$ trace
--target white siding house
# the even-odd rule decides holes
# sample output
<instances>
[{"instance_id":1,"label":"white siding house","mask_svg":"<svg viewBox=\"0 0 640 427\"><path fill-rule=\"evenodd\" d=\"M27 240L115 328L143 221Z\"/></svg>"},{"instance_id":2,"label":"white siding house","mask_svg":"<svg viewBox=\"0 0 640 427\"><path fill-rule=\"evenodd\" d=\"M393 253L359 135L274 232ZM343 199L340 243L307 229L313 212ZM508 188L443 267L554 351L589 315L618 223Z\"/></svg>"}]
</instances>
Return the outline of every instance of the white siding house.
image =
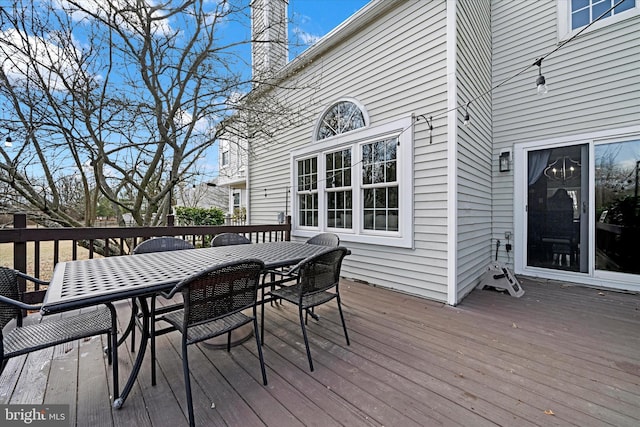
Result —
<instances>
[{"instance_id":1,"label":"white siding house","mask_svg":"<svg viewBox=\"0 0 640 427\"><path fill-rule=\"evenodd\" d=\"M374 0L280 70L271 89L258 88L257 95L278 99L292 112L291 124L271 138L249 138L245 174L248 220L254 224L275 222L280 211L292 216L293 237L300 240L324 231L334 232L353 253L344 261L342 275L455 305L478 284L489 263L497 257L518 273L637 290L639 271L629 271L629 256L618 256L614 240L624 235L625 226L611 221L597 227L596 215L617 211L612 205L596 207L596 167L593 160L604 157L597 144L630 143L617 151L626 155L640 137L640 73L639 0L631 0L631 7L602 20L573 40L585 10L572 10L569 1L443 0ZM565 239L531 231L533 219L528 198L536 195L550 224L552 202L546 202L559 187L557 159L564 161L563 180L574 203L572 236ZM541 65L551 91L542 97L536 94L538 67L531 64L558 47ZM272 8L285 0L253 0L254 7L264 1ZM262 52L260 64L278 62ZM539 172L534 188L529 186L530 175ZM609 233L596 242L596 229ZM640 142L636 153L632 161L640 160ZM500 172L499 159L502 153L505 167ZM531 161L546 161L533 169Z\"/></svg>"},{"instance_id":2,"label":"white siding house","mask_svg":"<svg viewBox=\"0 0 640 427\"><path fill-rule=\"evenodd\" d=\"M216 185L220 188L226 189L228 193L228 202L226 209L230 218L237 222L243 222L243 213L246 209L247 201L246 181L247 143L246 139L235 137L229 137L218 141L219 145L219 175L216 181Z\"/></svg>"},{"instance_id":3,"label":"white siding house","mask_svg":"<svg viewBox=\"0 0 640 427\"><path fill-rule=\"evenodd\" d=\"M493 171L493 238L504 238L504 231L513 231L515 239L512 261L517 273L607 287L640 291L640 257L637 194L638 161L640 157L640 0L628 1L585 30L585 25L618 2L586 2L552 1L522 2L517 9L508 2L493 0L492 7L493 59L492 72L494 85L547 54L541 70L551 90L544 96L536 95L532 72L521 74L493 92L493 158L498 158L500 151L512 151L515 156L511 172ZM574 204L570 262L555 259L567 250L544 235L549 223L549 200L559 190L568 190ZM610 218L618 203L635 195L633 218L610 220L601 214L608 210ZM549 157L540 169L540 178L536 180L535 160L541 156Z\"/></svg>"}]
</instances>

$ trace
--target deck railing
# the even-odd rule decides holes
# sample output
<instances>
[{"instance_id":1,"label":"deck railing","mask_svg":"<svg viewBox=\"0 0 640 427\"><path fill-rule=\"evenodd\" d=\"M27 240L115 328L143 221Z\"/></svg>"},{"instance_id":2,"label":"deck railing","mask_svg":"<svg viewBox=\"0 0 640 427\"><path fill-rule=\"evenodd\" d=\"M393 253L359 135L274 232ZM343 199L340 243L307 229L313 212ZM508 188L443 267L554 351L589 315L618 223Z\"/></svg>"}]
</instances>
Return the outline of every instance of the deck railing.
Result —
<instances>
[{"instance_id":1,"label":"deck railing","mask_svg":"<svg viewBox=\"0 0 640 427\"><path fill-rule=\"evenodd\" d=\"M39 278L42 272L41 266L46 263L51 269L59 262L79 259L78 247L84 248L83 258L93 258L97 256L113 256L129 254L138 243L149 238L161 236L177 236L189 241L197 247L207 246L212 237L220 233L231 232L242 234L253 242L286 241L290 240L291 222L289 216L283 224L255 225L184 226L175 226L172 215L167 220L168 226L150 227L98 227L76 228L27 228L27 216L23 214L15 214L13 220L13 228L0 229L0 244L13 243L13 268ZM42 301L45 290L36 288L27 290L24 283L21 283L22 300L28 303L37 303ZM49 259L43 259L44 255L40 245L44 242L53 242L53 249ZM60 245L65 242L71 242L71 254L61 258ZM28 244L33 245L30 265L28 254Z\"/></svg>"}]
</instances>

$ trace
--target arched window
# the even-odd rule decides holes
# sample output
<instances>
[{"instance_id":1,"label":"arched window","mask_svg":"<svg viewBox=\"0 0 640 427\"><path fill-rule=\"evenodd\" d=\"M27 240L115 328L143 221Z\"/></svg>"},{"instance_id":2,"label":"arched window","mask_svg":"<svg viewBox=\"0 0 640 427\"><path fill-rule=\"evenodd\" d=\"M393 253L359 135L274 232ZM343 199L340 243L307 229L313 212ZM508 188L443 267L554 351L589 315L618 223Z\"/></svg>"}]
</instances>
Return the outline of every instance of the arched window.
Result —
<instances>
[{"instance_id":1,"label":"arched window","mask_svg":"<svg viewBox=\"0 0 640 427\"><path fill-rule=\"evenodd\" d=\"M366 126L366 117L362 108L353 101L345 100L341 100L330 107L326 110L320 119L317 126L317 130L315 134L315 139L320 140L328 138Z\"/></svg>"},{"instance_id":2,"label":"arched window","mask_svg":"<svg viewBox=\"0 0 640 427\"><path fill-rule=\"evenodd\" d=\"M343 99L327 108L320 117L315 129L315 142L291 151L291 158L293 214L292 231L294 236L307 237L322 232L337 233L342 241L367 243L409 248L413 245L412 221L413 197L412 185L413 171L413 133L404 131L412 127L412 116L401 116L376 126L371 126L365 109L355 103Z\"/></svg>"}]
</instances>

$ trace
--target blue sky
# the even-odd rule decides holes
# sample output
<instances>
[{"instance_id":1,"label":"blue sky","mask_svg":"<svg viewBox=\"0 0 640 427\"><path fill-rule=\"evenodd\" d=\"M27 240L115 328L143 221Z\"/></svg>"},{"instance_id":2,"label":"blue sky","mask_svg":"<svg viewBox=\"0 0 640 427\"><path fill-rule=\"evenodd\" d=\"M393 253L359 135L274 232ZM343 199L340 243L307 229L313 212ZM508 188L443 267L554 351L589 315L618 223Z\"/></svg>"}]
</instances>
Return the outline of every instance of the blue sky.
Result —
<instances>
[{"instance_id":1,"label":"blue sky","mask_svg":"<svg viewBox=\"0 0 640 427\"><path fill-rule=\"evenodd\" d=\"M289 0L287 14L289 19L290 59L294 58L309 46L335 28L367 4L371 0ZM229 22L227 27L222 27L223 36L229 35L231 39L247 40L250 36L250 22L237 22ZM246 67L242 72L248 79L251 75L250 65L251 49L247 43L238 48L243 59L237 62L237 66ZM208 169L216 176L218 172L217 147L213 147L207 154L205 161ZM249 4L249 0L240 0L240 4ZM76 34L77 40L82 40L82 34ZM179 25L179 20L170 24Z\"/></svg>"},{"instance_id":2,"label":"blue sky","mask_svg":"<svg viewBox=\"0 0 640 427\"><path fill-rule=\"evenodd\" d=\"M289 28L289 37L292 42L297 39L301 41L310 40L315 40L325 35L335 28L368 3L370 0L289 0L288 13L289 20L292 21ZM290 56L298 54L303 50L292 46L290 52Z\"/></svg>"},{"instance_id":3,"label":"blue sky","mask_svg":"<svg viewBox=\"0 0 640 427\"><path fill-rule=\"evenodd\" d=\"M288 32L290 44L289 51L289 59L291 60L320 38L327 34L372 0L289 0L287 15L290 22ZM208 151L206 163L214 170L214 175L218 175L218 148L217 144ZM250 46L242 46L243 54L249 63L250 58ZM248 31L249 26L245 26L242 31ZM246 69L246 74L250 77L250 70ZM307 43L302 45L299 43Z\"/></svg>"}]
</instances>

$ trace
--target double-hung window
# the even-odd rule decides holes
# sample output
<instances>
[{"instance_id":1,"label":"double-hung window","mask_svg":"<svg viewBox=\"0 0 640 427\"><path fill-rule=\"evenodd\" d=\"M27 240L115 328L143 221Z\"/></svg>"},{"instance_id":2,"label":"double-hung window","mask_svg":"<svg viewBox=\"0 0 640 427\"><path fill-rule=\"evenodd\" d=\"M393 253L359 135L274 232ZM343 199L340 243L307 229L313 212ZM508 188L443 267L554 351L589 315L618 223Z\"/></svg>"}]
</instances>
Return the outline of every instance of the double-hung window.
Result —
<instances>
[{"instance_id":1,"label":"double-hung window","mask_svg":"<svg viewBox=\"0 0 640 427\"><path fill-rule=\"evenodd\" d=\"M589 29L599 28L627 18L640 13L640 0L560 0L558 3L558 18L559 40L565 40L586 26L596 21Z\"/></svg>"},{"instance_id":2,"label":"double-hung window","mask_svg":"<svg viewBox=\"0 0 640 427\"><path fill-rule=\"evenodd\" d=\"M334 152L329 152L324 155L326 164L325 172L326 180L326 198L327 202L326 213L327 228L352 229L353 205L353 195L351 182L352 176L351 147Z\"/></svg>"},{"instance_id":3,"label":"double-hung window","mask_svg":"<svg viewBox=\"0 0 640 427\"><path fill-rule=\"evenodd\" d=\"M410 116L379 126L357 128L346 133L318 140L292 153L291 168L295 191L293 195L294 207L293 235L305 237L321 232L332 232L338 234L341 240L411 248L413 227L412 220L413 193L412 182L413 173L412 162L413 145Z\"/></svg>"},{"instance_id":4,"label":"double-hung window","mask_svg":"<svg viewBox=\"0 0 640 427\"><path fill-rule=\"evenodd\" d=\"M398 204L397 153L397 147L398 137L366 143L361 146L362 158L362 177L361 181L363 200L363 226L364 230L398 231Z\"/></svg>"},{"instance_id":5,"label":"double-hung window","mask_svg":"<svg viewBox=\"0 0 640 427\"><path fill-rule=\"evenodd\" d=\"M298 196L298 224L302 227L318 227L318 162L316 157L311 157L297 161L297 183L296 192Z\"/></svg>"}]
</instances>

